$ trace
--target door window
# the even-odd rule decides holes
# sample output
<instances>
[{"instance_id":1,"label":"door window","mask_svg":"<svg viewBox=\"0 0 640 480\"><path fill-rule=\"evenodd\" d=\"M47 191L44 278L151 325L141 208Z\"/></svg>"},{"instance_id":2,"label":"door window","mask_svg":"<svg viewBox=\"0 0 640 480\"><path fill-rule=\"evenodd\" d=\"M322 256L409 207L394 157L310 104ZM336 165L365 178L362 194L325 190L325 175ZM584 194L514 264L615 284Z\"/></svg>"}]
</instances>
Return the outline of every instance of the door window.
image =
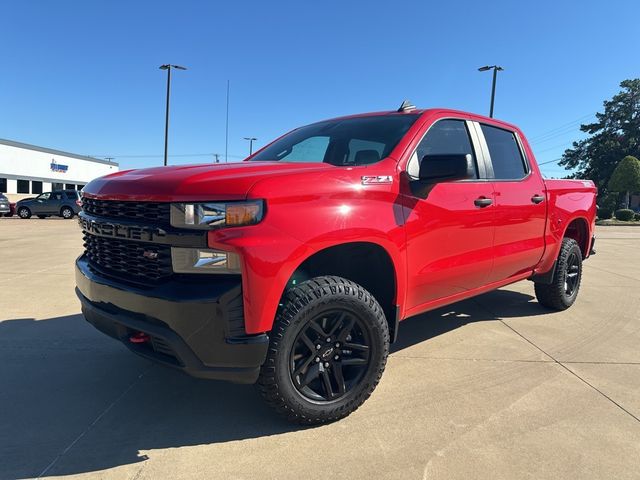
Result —
<instances>
[{"instance_id":1,"label":"door window","mask_svg":"<svg viewBox=\"0 0 640 480\"><path fill-rule=\"evenodd\" d=\"M470 178L478 178L477 160L471 142L467 128L464 120L448 119L441 120L431 126L414 153L408 164L407 171L411 177L418 178L420 160L426 155L455 155L453 154L471 155L474 166L474 176Z\"/></svg>"},{"instance_id":2,"label":"door window","mask_svg":"<svg viewBox=\"0 0 640 480\"><path fill-rule=\"evenodd\" d=\"M51 193L49 192L41 194L36 198L39 200L49 200L50 198Z\"/></svg>"},{"instance_id":3,"label":"door window","mask_svg":"<svg viewBox=\"0 0 640 480\"><path fill-rule=\"evenodd\" d=\"M483 133L488 147L494 174L494 178L500 180L519 180L525 177L528 172L527 167L516 138L513 132L492 126L482 124L481 127Z\"/></svg>"},{"instance_id":4,"label":"door window","mask_svg":"<svg viewBox=\"0 0 640 480\"><path fill-rule=\"evenodd\" d=\"M61 200L63 199L62 194L62 192L52 192L51 197L52 200Z\"/></svg>"}]
</instances>

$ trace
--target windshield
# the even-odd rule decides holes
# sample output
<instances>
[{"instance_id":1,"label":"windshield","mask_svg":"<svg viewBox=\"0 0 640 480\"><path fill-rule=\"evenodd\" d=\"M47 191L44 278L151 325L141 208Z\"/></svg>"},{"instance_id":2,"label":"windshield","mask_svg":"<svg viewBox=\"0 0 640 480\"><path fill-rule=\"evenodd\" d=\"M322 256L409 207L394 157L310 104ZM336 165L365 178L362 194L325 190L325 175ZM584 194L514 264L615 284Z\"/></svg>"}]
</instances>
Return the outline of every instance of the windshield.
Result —
<instances>
[{"instance_id":1,"label":"windshield","mask_svg":"<svg viewBox=\"0 0 640 480\"><path fill-rule=\"evenodd\" d=\"M250 161L272 161L318 163L327 163L338 166L349 166L373 164L388 156L393 149L417 119L420 114L386 114L320 122L297 129L286 135L254 156Z\"/></svg>"}]
</instances>

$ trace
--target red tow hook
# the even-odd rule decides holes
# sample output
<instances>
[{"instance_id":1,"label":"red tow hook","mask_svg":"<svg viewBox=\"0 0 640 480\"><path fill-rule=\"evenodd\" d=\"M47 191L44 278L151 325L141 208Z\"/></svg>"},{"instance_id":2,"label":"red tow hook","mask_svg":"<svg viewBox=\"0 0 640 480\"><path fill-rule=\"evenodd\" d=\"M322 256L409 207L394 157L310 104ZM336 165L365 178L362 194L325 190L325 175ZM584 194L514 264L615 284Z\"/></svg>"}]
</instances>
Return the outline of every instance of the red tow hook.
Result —
<instances>
[{"instance_id":1,"label":"red tow hook","mask_svg":"<svg viewBox=\"0 0 640 480\"><path fill-rule=\"evenodd\" d=\"M146 333L140 332L138 332L129 337L129 341L136 344L145 343L150 341L150 337Z\"/></svg>"}]
</instances>

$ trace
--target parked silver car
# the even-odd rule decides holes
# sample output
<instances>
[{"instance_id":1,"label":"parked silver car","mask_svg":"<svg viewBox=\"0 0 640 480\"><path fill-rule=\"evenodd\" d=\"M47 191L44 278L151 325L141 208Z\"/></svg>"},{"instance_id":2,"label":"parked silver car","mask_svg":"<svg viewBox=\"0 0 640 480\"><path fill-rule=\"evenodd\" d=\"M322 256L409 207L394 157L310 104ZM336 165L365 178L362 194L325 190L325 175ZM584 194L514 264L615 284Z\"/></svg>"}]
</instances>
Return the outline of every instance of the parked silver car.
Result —
<instances>
[{"instance_id":1,"label":"parked silver car","mask_svg":"<svg viewBox=\"0 0 640 480\"><path fill-rule=\"evenodd\" d=\"M10 213L10 203L7 197L1 193L0 194L0 216L5 216Z\"/></svg>"}]
</instances>

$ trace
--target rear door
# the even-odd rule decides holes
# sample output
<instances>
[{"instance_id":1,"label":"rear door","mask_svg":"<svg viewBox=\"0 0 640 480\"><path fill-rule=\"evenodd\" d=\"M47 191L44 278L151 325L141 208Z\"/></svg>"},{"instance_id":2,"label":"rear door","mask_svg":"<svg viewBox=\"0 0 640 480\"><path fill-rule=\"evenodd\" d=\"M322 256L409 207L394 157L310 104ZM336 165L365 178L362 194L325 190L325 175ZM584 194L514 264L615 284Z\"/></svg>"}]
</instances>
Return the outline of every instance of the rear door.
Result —
<instances>
[{"instance_id":1,"label":"rear door","mask_svg":"<svg viewBox=\"0 0 640 480\"><path fill-rule=\"evenodd\" d=\"M544 183L538 171L531 166L517 132L492 125L476 123L475 126L480 138L487 162L488 175L493 178L495 201L495 215L494 264L489 278L490 282L500 281L533 269L540 259L544 251L544 234L546 218L546 193Z\"/></svg>"},{"instance_id":2,"label":"rear door","mask_svg":"<svg viewBox=\"0 0 640 480\"><path fill-rule=\"evenodd\" d=\"M494 209L493 202L493 184L487 178L471 122L456 118L439 119L430 126L407 164L406 172L411 182L416 182L419 169L419 159L426 155L471 154L476 170L475 177L467 180L443 182L434 185L426 195L417 195L413 190L404 200L405 229L407 238L408 282L406 305L408 315L418 313L432 302L477 288L486 284L493 262Z\"/></svg>"},{"instance_id":3,"label":"rear door","mask_svg":"<svg viewBox=\"0 0 640 480\"><path fill-rule=\"evenodd\" d=\"M58 214L62 205L64 199L62 191L53 191L47 204L47 213L54 214Z\"/></svg>"}]
</instances>

